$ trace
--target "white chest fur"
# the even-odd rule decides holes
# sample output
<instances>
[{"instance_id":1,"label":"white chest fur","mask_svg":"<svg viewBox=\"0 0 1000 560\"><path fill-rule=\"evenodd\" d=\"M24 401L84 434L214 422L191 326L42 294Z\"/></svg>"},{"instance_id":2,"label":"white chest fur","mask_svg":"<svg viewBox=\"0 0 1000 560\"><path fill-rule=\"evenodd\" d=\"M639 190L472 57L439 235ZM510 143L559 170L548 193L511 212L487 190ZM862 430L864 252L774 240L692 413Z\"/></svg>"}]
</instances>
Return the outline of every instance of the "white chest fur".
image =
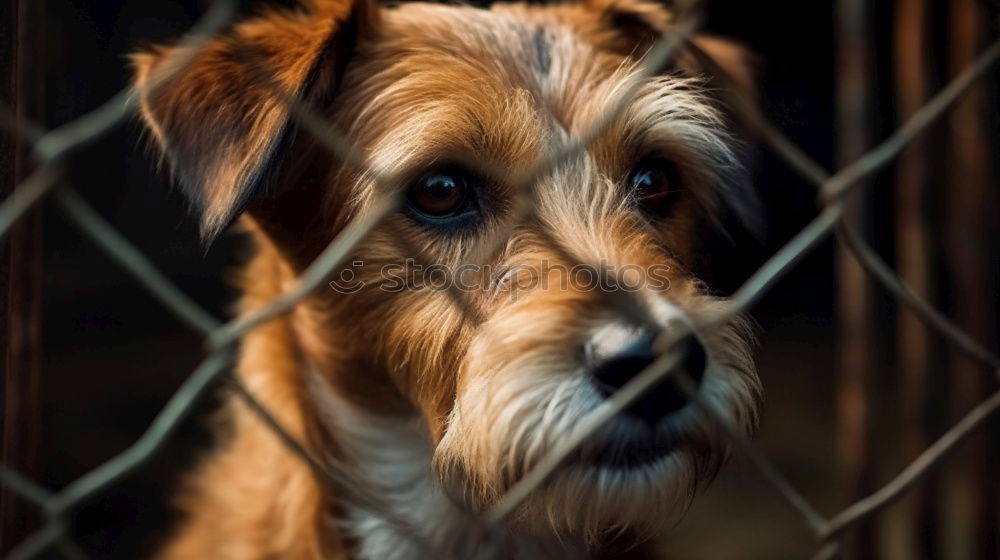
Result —
<instances>
[{"instance_id":1,"label":"white chest fur","mask_svg":"<svg viewBox=\"0 0 1000 560\"><path fill-rule=\"evenodd\" d=\"M472 560L476 556L495 557L486 545L478 549L478 555L469 550L476 527L468 516L452 503L441 489L431 470L432 449L425 426L416 418L383 417L364 410L340 396L317 375L309 375L310 383L324 423L335 439L341 452L341 457L329 459L345 462L360 491L376 499L378 507L348 504L341 518L331 520L338 530L346 532L357 545L355 553L358 560L411 560L452 557ZM520 560L559 557L569 552L554 538L513 538L508 543L512 548L510 555ZM396 522L386 519L387 511ZM417 532L416 540L410 532ZM409 527L401 527L399 521Z\"/></svg>"},{"instance_id":2,"label":"white chest fur","mask_svg":"<svg viewBox=\"0 0 1000 560\"><path fill-rule=\"evenodd\" d=\"M330 459L345 462L354 476L358 491L376 498L379 508L418 531L420 538L433 544L445 533L459 529L443 526L455 516L454 508L437 486L430 469L431 451L425 430L417 419L383 417L369 413L341 397L316 375L311 375L312 386L324 423L335 439L343 456ZM333 521L339 530L344 531L357 542L357 557L366 560L410 560L424 557L418 542L401 527L387 519L372 507L348 504L344 516Z\"/></svg>"}]
</instances>

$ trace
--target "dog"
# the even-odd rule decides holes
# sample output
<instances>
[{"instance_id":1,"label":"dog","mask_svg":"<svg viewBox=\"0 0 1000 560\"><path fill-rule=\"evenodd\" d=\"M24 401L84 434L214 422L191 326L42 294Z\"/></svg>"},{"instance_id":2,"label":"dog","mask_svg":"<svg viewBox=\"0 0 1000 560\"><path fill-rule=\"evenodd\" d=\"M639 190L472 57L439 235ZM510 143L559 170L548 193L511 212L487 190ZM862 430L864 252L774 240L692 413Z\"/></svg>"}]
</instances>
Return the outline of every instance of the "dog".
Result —
<instances>
[{"instance_id":1,"label":"dog","mask_svg":"<svg viewBox=\"0 0 1000 560\"><path fill-rule=\"evenodd\" d=\"M426 558L663 558L659 537L682 516L696 492L711 480L730 451L713 418L670 382L661 383L590 436L508 518L492 549L476 542L477 521L589 414L656 359L658 335L716 314L724 302L696 274L705 232L719 227L720 215L742 216L754 204L741 154L746 152L706 65L688 54L643 77L643 60L661 34L677 27L675 13L648 0L585 0L547 5L495 4L487 8L419 3L380 7L371 0L307 0L295 5L263 9L210 40L195 53L190 46L155 46L133 56L142 121L196 214L206 244L239 219L254 243L255 255L243 271L241 313L259 310L281 295L338 234L394 192L400 203L358 243L332 283L244 337L235 371L241 382L316 459L351 475L354 488L331 489L235 396L226 398L217 445L186 480L177 500L185 516L159 554L166 559L352 558L374 560ZM748 436L755 428L761 394L752 354L752 333L740 319L688 338L683 369L706 401ZM740 94L753 96L753 58L734 42L696 34L690 41L727 73ZM595 125L625 94L635 94L591 143L522 186L515 180ZM302 126L293 102L323 117L324 128L349 138L353 156L336 154ZM453 278L450 289L434 289L418 270L423 264ZM579 281L580 270L595 272L612 286ZM533 209L525 219L510 223L525 196ZM173 63L180 70L157 85L155 76ZM364 491L379 507L354 498Z\"/></svg>"}]
</instances>

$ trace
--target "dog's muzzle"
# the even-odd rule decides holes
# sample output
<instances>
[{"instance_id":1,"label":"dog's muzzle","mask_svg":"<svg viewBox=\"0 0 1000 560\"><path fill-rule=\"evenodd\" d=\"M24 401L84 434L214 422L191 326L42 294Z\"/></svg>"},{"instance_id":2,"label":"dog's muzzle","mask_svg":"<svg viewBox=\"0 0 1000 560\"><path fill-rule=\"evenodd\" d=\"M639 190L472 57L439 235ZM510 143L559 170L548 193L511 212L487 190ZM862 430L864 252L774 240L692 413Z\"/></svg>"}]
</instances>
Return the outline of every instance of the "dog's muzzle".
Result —
<instances>
[{"instance_id":1,"label":"dog's muzzle","mask_svg":"<svg viewBox=\"0 0 1000 560\"><path fill-rule=\"evenodd\" d=\"M673 375L666 375L658 383L624 410L625 414L643 421L651 427L659 423L661 419L684 408L688 403L688 398L675 379L677 374L686 374L695 387L699 387L705 371L707 359L703 344L692 334L680 342L684 357L680 366L680 371ZM600 393L606 397L612 395L655 361L657 356L654 350L654 336L647 334L642 334L617 353L605 359L597 365L593 372L593 380Z\"/></svg>"},{"instance_id":2,"label":"dog's muzzle","mask_svg":"<svg viewBox=\"0 0 1000 560\"><path fill-rule=\"evenodd\" d=\"M652 464L669 455L688 442L691 415L686 410L690 400L676 379L681 375L686 375L696 391L701 388L707 365L707 354L702 344L693 334L677 343L683 356L677 371L664 375L658 382L622 411L622 415L610 425L606 432L581 451L580 458L587 463L613 469L632 469ZM600 395L608 399L657 360L653 335L642 332L633 336L629 342L615 352L602 358L591 370L590 381Z\"/></svg>"}]
</instances>

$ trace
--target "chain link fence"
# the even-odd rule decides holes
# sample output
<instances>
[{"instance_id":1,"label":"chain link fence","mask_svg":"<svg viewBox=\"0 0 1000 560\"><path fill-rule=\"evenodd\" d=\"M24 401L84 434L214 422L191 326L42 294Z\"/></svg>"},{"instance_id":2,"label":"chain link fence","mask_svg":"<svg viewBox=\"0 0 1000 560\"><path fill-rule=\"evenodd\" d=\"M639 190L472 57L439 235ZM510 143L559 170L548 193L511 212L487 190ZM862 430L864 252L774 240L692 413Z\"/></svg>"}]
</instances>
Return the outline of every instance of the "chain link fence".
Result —
<instances>
[{"instance_id":1,"label":"chain link fence","mask_svg":"<svg viewBox=\"0 0 1000 560\"><path fill-rule=\"evenodd\" d=\"M678 365L683 358L685 336L717 328L751 306L823 239L834 232L874 279L958 348L989 367L1000 380L1000 358L962 332L935 307L911 291L843 217L849 193L866 178L887 165L998 61L1000 43L995 43L886 140L845 168L830 174L790 141L758 111L756 101L736 96L724 71L687 39L700 27L696 3L681 7L676 25L659 39L644 59L641 76L650 77L682 49L710 68L736 115L791 168L816 186L821 212L762 266L728 299L723 314L660 334L657 347L666 349L659 358L581 422L478 520L474 546L481 553L497 552L506 519L543 483L585 439L667 376L673 376L694 405L709 415L816 537L818 559L838 555L846 530L877 513L905 493L1000 408L1000 390L978 405L881 489L831 516L817 511L714 405L701 397ZM31 143L37 167L0 206L0 235L5 234L26 211L48 198L85 234L192 330L204 337L208 354L161 410L145 433L128 449L58 491L47 490L11 468L0 467L1 481L42 513L44 524L15 548L8 558L24 560L55 550L70 559L86 556L70 537L68 520L77 508L153 458L203 396L227 376L235 348L246 333L269 320L288 313L342 266L355 247L402 203L395 177L377 177L387 194L365 214L355 217L283 295L265 307L222 324L192 301L107 222L67 183L66 163L135 112L140 94L132 87L117 94L95 110L55 130L45 130L7 111L1 113L3 126ZM306 463L320 481L411 536L428 558L453 558L457 551L437 549L363 486L352 483L350 472L313 456L237 378L229 379L237 394L261 421L260 429L271 430L292 454ZM622 112L638 89L641 79L610 104L600 119L519 177L520 202L504 226L507 233L533 214L532 187L538 179L588 148ZM256 79L291 109L298 124L344 164L374 174L354 152L349 139L332 132L332 125L313 108L294 99L271 79L273 75L247 47L241 61L253 68ZM152 90L176 77L204 44L231 22L237 12L235 0L217 0L183 40L188 54L155 75L145 87ZM467 165L493 175L499 170L472 160ZM502 243L504 234L488 239L486 245ZM454 294L455 305L463 305L461 294Z\"/></svg>"}]
</instances>

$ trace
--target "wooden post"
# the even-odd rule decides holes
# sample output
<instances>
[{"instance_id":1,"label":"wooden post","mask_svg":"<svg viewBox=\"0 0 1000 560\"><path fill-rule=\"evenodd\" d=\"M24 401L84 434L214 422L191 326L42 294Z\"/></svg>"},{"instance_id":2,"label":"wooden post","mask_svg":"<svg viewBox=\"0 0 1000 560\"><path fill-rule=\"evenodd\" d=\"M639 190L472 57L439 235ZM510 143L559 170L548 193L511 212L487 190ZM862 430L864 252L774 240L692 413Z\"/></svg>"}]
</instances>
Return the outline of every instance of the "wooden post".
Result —
<instances>
[{"instance_id":1,"label":"wooden post","mask_svg":"<svg viewBox=\"0 0 1000 560\"><path fill-rule=\"evenodd\" d=\"M990 257L996 231L990 224L997 219L997 197L992 165L998 149L995 136L987 133L986 122L996 108L996 97L987 95L990 86L979 82L954 107L949 120L949 164L946 203L945 253L953 295L953 311L956 322L974 338L990 346L996 342L996 277L992 275ZM998 427L995 421L974 437L949 472L949 500L947 516L961 538L955 539L955 558L999 558L998 533L1000 529L997 512L1000 489L1000 467L997 463ZM982 2L975 0L950 0L949 73L953 75L970 65L984 44L987 15ZM949 361L953 398L953 417L957 418L996 389L997 382L992 372L953 349Z\"/></svg>"},{"instance_id":2,"label":"wooden post","mask_svg":"<svg viewBox=\"0 0 1000 560\"><path fill-rule=\"evenodd\" d=\"M0 461L31 476L38 474L36 462L40 421L39 400L41 253L41 208L35 208L22 218L0 243L0 338L3 342L2 379L2 426L0 430ZM0 52L6 53L0 59L0 101L8 108L37 121L42 116L43 78L44 2L33 0L5 2L0 10ZM16 184L28 173L30 146L4 130L0 135L0 197L16 196ZM37 512L3 487L0 491L0 554L11 549L27 532Z\"/></svg>"},{"instance_id":3,"label":"wooden post","mask_svg":"<svg viewBox=\"0 0 1000 560\"><path fill-rule=\"evenodd\" d=\"M873 485L871 466L869 417L875 334L871 317L872 289L870 279L848 250L838 245L837 258L837 316L839 329L837 410L838 414L838 448L846 499L851 501L869 493ZM869 23L871 16L867 0L836 0L835 39L837 43L836 83L837 165L841 167L859 158L871 144L869 129L870 116L871 64ZM853 558L873 558L873 524L865 522L860 525L856 538L850 539L845 548L845 556ZM848 209L844 219L864 233L867 229L867 206L864 200L864 189L858 187L850 197Z\"/></svg>"},{"instance_id":4,"label":"wooden post","mask_svg":"<svg viewBox=\"0 0 1000 560\"><path fill-rule=\"evenodd\" d=\"M922 135L913 141L901 156L897 167L895 195L895 238L897 269L900 276L918 295L928 298L931 288L929 273L932 256L925 213L929 170L928 135ZM896 355L901 411L902 463L892 466L897 471L917 457L931 442L928 432L928 385L934 360L931 331L921 319L901 304L896 327ZM894 39L895 93L898 121L903 123L921 108L928 98L931 54L927 0L897 0ZM899 508L887 514L900 530L892 554L901 558L921 558L929 560L938 557L936 506L933 502L935 477L931 477L911 491Z\"/></svg>"}]
</instances>

